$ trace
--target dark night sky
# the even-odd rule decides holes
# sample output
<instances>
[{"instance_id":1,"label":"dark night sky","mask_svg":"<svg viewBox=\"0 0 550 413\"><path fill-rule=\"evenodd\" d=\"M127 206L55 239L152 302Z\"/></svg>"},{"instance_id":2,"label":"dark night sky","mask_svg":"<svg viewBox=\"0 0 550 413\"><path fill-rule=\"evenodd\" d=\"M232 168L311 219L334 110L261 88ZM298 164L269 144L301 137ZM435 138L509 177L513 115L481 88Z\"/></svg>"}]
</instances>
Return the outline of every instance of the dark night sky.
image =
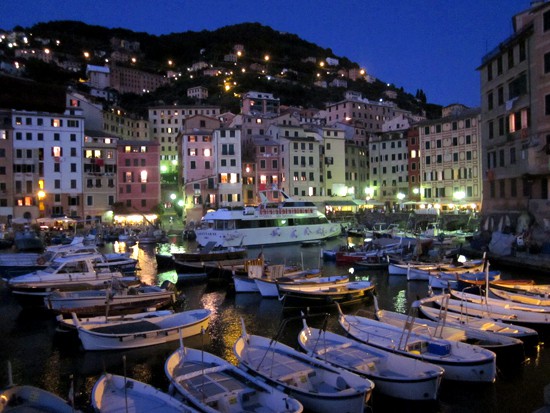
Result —
<instances>
[{"instance_id":1,"label":"dark night sky","mask_svg":"<svg viewBox=\"0 0 550 413\"><path fill-rule=\"evenodd\" d=\"M36 23L57 20L79 20L85 23L113 28L118 27L159 35L177 32L212 30L225 26L245 22L257 22L280 31L293 33L324 48L331 48L337 56L344 56L366 68L368 73L385 82L392 83L413 94L419 89L424 89L429 102L443 105L462 103L468 106L479 106L479 74L476 70L483 56L512 34L512 16L530 7L530 0L301 0L297 1L231 0L93 0L21 0L15 1L1 0L0 5L0 28L8 30L17 25L28 27Z\"/></svg>"}]
</instances>

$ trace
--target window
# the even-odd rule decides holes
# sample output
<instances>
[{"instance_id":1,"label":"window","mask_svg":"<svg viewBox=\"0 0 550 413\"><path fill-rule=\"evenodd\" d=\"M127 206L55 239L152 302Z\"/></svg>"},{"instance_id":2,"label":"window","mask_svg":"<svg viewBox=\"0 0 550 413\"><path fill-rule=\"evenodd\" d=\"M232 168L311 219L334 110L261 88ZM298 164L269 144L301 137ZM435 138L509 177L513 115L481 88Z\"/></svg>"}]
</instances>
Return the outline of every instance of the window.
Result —
<instances>
[{"instance_id":1,"label":"window","mask_svg":"<svg viewBox=\"0 0 550 413\"><path fill-rule=\"evenodd\" d=\"M545 115L550 115L550 95L545 95Z\"/></svg>"},{"instance_id":2,"label":"window","mask_svg":"<svg viewBox=\"0 0 550 413\"><path fill-rule=\"evenodd\" d=\"M545 54L544 55L544 73L549 73L550 71L550 52Z\"/></svg>"},{"instance_id":3,"label":"window","mask_svg":"<svg viewBox=\"0 0 550 413\"><path fill-rule=\"evenodd\" d=\"M550 11L548 11L543 14L543 31L547 31L550 30Z\"/></svg>"}]
</instances>

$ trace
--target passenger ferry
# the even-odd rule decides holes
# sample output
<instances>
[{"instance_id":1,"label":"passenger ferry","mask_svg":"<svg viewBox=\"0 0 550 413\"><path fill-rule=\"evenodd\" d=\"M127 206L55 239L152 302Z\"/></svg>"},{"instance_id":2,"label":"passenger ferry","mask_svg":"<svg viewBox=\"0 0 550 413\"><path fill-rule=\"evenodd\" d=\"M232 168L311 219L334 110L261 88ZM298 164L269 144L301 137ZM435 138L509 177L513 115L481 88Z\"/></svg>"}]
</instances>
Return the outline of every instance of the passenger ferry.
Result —
<instances>
[{"instance_id":1,"label":"passenger ferry","mask_svg":"<svg viewBox=\"0 0 550 413\"><path fill-rule=\"evenodd\" d=\"M282 198L281 202L269 203L265 191L260 193L262 202L259 206L236 209L221 208L215 211L209 212L203 217L200 226L195 230L197 242L202 245L212 242L225 247L250 246L264 246L297 243L302 243L309 241L326 239L338 236L342 232L339 223L331 223L324 214L319 211L313 202L293 200L281 190L272 192L279 193Z\"/></svg>"}]
</instances>

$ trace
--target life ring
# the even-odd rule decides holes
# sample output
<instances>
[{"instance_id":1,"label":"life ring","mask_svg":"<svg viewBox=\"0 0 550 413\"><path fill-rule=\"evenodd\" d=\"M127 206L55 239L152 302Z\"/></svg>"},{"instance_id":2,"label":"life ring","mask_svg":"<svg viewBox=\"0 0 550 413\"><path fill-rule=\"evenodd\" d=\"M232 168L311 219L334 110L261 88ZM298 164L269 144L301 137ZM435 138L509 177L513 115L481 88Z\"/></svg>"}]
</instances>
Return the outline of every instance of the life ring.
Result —
<instances>
[{"instance_id":1,"label":"life ring","mask_svg":"<svg viewBox=\"0 0 550 413\"><path fill-rule=\"evenodd\" d=\"M45 264L45 260L44 257L38 257L37 260L37 264L39 265L43 265Z\"/></svg>"}]
</instances>

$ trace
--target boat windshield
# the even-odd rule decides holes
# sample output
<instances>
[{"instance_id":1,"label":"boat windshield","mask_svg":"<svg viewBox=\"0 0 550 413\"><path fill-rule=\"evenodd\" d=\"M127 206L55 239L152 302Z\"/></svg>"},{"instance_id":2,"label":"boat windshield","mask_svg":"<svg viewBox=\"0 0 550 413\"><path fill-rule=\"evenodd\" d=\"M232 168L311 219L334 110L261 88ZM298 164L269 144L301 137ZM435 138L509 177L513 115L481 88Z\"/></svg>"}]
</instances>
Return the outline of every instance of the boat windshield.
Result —
<instances>
[{"instance_id":1,"label":"boat windshield","mask_svg":"<svg viewBox=\"0 0 550 413\"><path fill-rule=\"evenodd\" d=\"M62 265L62 263L54 262L53 263L42 271L49 273L53 273L58 272L59 269Z\"/></svg>"}]
</instances>

